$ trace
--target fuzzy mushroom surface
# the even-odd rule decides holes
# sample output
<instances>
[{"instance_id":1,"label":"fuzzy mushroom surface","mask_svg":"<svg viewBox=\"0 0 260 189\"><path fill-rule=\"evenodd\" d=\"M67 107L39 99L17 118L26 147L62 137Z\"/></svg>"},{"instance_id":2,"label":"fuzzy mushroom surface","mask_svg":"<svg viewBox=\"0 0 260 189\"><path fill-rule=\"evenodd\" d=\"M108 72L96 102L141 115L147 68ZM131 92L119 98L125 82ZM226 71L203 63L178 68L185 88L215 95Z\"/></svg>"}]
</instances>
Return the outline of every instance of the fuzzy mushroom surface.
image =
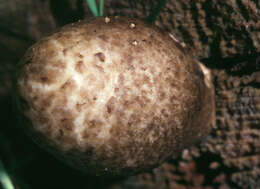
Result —
<instances>
[{"instance_id":1,"label":"fuzzy mushroom surface","mask_svg":"<svg viewBox=\"0 0 260 189\"><path fill-rule=\"evenodd\" d=\"M32 46L26 53L18 65L16 89L18 108L22 115L24 129L35 141L57 157L73 167L88 173L101 176L127 176L156 167L171 157L177 155L183 149L195 143L203 136L208 134L215 119L214 88L211 83L209 70L199 63L185 52L178 43L171 38L167 33L138 19L122 18L105 18L101 17L68 25L62 28L57 32L44 38Z\"/></svg>"}]
</instances>

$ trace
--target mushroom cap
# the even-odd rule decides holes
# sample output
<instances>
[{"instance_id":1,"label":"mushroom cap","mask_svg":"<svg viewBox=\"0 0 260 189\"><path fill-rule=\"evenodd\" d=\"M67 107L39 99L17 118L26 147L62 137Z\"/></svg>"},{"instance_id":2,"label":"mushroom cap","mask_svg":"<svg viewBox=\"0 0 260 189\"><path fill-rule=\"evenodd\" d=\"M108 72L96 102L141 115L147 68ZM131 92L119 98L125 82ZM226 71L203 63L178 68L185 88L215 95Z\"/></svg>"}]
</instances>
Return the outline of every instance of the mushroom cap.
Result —
<instances>
[{"instance_id":1,"label":"mushroom cap","mask_svg":"<svg viewBox=\"0 0 260 189\"><path fill-rule=\"evenodd\" d=\"M177 155L183 149L195 143L203 136L208 134L215 120L214 89L210 79L210 72L184 51L180 45L165 32L138 19L122 18L105 18L101 17L68 25L62 28L57 32L42 39L29 49L18 65L16 92L18 108L22 112L23 128L36 142L60 159L75 168L94 175L113 176L126 176L150 169L157 166L171 157Z\"/></svg>"}]
</instances>

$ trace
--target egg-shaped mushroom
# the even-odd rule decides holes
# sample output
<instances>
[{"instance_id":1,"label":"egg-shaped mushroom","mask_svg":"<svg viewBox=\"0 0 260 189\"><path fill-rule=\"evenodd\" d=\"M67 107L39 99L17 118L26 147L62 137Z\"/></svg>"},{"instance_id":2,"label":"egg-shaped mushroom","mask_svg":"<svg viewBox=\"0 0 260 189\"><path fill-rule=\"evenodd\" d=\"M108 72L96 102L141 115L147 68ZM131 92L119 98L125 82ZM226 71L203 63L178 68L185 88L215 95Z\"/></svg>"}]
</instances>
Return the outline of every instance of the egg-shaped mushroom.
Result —
<instances>
[{"instance_id":1,"label":"egg-shaped mushroom","mask_svg":"<svg viewBox=\"0 0 260 189\"><path fill-rule=\"evenodd\" d=\"M44 38L32 46L26 53L18 65L16 88L18 108L22 115L23 129L40 145L60 159L75 168L94 175L115 176L125 176L148 170L159 165L171 157L177 155L183 149L195 143L203 136L208 134L215 119L214 90L211 80L209 70L184 51L182 47L165 32L138 19L118 17L114 18L99 18L79 22L62 27L59 31Z\"/></svg>"}]
</instances>

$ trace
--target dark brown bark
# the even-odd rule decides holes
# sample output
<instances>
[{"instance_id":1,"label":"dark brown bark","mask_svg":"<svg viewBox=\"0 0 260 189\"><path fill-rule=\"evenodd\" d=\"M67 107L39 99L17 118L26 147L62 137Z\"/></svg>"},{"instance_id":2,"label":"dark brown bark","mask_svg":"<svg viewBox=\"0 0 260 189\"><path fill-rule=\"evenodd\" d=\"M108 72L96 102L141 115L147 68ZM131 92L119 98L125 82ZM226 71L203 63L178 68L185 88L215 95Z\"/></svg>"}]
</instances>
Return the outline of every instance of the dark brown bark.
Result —
<instances>
[{"instance_id":1,"label":"dark brown bark","mask_svg":"<svg viewBox=\"0 0 260 189\"><path fill-rule=\"evenodd\" d=\"M186 0L169 0L168 2L156 21L156 25L170 32L175 34L178 39L186 43L188 49L192 51L194 55L201 58L216 57L231 57L237 55L242 55L254 53L260 51L259 43L260 41L260 35L259 31L260 27L260 6L258 2L253 0L221 1L197 0L199 1ZM106 12L110 15L124 15L145 18L156 5L157 1L149 0L108 0L106 6L108 7Z\"/></svg>"}]
</instances>

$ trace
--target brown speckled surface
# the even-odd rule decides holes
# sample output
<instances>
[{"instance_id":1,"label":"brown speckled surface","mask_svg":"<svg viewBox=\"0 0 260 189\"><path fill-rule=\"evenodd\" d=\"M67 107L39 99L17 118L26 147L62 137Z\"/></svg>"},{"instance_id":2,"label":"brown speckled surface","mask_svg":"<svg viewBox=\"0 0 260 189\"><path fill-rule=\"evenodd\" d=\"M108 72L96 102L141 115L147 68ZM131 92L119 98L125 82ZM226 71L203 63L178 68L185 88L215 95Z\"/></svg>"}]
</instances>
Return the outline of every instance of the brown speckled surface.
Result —
<instances>
[{"instance_id":1,"label":"brown speckled surface","mask_svg":"<svg viewBox=\"0 0 260 189\"><path fill-rule=\"evenodd\" d=\"M167 8L163 9L163 13L156 19L156 24L174 34L177 38L186 43L186 47L193 51L194 55L206 59L201 60L211 68L218 68L213 72L217 98L217 108L217 124L217 128L212 131L208 140L204 140L204 144L183 150L183 155L172 159L153 171L123 180L118 181L115 185L110 182L101 182L100 187L92 183L100 182L81 174L77 174L72 170L32 143L18 128L15 119L10 119L10 115L14 115L11 108L11 76L18 61L32 42L54 30L58 27L76 20L91 17L91 13L84 0L65 0L61 1L57 0L10 0L1 2L0 9L1 28L0 33L0 55L1 63L0 67L1 115L0 139L5 138L5 142L0 143L0 156L4 161L6 168L11 168L16 163L24 163L24 159L31 160L12 174L13 183L22 179L29 187L18 184L18 188L70 188L97 188L136 189L161 189L234 188L250 188L254 189L259 188L260 184L259 154L260 150L259 142L260 138L259 131L260 116L259 101L259 81L256 72L260 69L259 34L259 1L253 0L235 1L231 0L221 1L195 1L192 5L190 1L176 0L168 1ZM157 0L105 0L105 15L112 15L117 14L145 18L156 5ZM234 31L236 35L227 35L229 31ZM207 40L203 40L204 35L208 36ZM221 93L226 93L226 95L217 96ZM207 19L209 24L205 27ZM6 151L5 145L9 145ZM212 36L210 29L214 32ZM221 45L218 45L220 41L221 36ZM209 53L210 48L214 49Z\"/></svg>"},{"instance_id":2,"label":"brown speckled surface","mask_svg":"<svg viewBox=\"0 0 260 189\"><path fill-rule=\"evenodd\" d=\"M18 84L18 92L25 106L21 106L21 111L31 122L29 129L33 131L36 139L41 145L49 146L56 155L78 169L98 175L104 175L108 174L124 176L154 167L170 157L178 154L183 148L193 144L202 136L208 133L214 120L214 94L207 69L200 66L195 59L186 54L168 34L154 27L135 19L117 18L101 18L87 22L83 21L63 27L58 32L43 39L29 49L19 65Z\"/></svg>"}]
</instances>

